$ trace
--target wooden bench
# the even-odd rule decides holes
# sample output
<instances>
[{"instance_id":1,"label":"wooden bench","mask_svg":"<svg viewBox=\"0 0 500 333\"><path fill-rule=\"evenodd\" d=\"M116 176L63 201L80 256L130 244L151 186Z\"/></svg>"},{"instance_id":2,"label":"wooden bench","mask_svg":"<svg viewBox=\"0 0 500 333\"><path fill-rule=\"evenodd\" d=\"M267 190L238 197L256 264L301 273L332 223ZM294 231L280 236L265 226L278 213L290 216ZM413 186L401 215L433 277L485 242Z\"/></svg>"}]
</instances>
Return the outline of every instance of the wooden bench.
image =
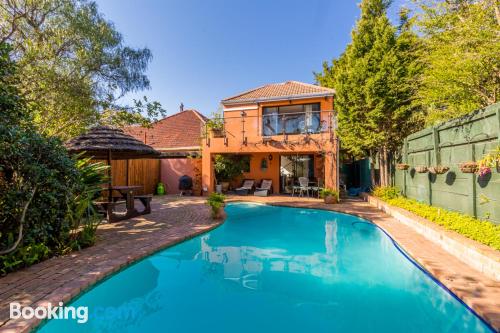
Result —
<instances>
[{"instance_id":1,"label":"wooden bench","mask_svg":"<svg viewBox=\"0 0 500 333\"><path fill-rule=\"evenodd\" d=\"M97 210L97 212L103 215L110 222L112 222L117 221L122 219L120 216L115 214L115 207L122 204L126 204L126 201L122 200L118 200L116 201L111 201L113 202L105 201L94 201L94 205L96 206Z\"/></svg>"},{"instance_id":2,"label":"wooden bench","mask_svg":"<svg viewBox=\"0 0 500 333\"><path fill-rule=\"evenodd\" d=\"M140 212L141 216L143 214L147 214L151 213L151 203L153 196L151 195L137 195L133 197L135 198L133 199L137 199L143 204L144 208L143 211Z\"/></svg>"}]
</instances>

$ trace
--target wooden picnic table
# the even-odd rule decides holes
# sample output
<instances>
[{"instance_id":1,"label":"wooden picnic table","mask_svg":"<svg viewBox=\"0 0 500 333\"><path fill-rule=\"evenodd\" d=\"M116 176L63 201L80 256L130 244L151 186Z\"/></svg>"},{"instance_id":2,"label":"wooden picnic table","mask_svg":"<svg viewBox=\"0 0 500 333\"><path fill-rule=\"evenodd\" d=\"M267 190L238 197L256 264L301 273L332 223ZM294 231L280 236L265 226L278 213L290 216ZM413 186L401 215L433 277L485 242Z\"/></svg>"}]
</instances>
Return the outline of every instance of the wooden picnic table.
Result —
<instances>
[{"instance_id":1,"label":"wooden picnic table","mask_svg":"<svg viewBox=\"0 0 500 333\"><path fill-rule=\"evenodd\" d=\"M114 211L114 207L118 204L124 201L102 202L96 202L96 204L102 206L106 212L106 217L109 222L113 222L134 217L145 214L149 214L151 211L150 204L152 197L151 195L141 195L139 196L135 195L135 192L144 186L138 185L130 185L124 186L118 185L120 186L107 186L103 188L103 191L116 191L120 193L122 199L125 200L126 208L125 213L118 213ZM139 212L135 207L135 200L136 198L140 200L144 206L144 210Z\"/></svg>"},{"instance_id":2,"label":"wooden picnic table","mask_svg":"<svg viewBox=\"0 0 500 333\"><path fill-rule=\"evenodd\" d=\"M134 199L134 194L136 190L143 188L143 186L139 185L129 185L127 186L115 186L107 187L104 189L109 191L110 188L113 191L118 191L122 197L126 202L127 211L133 212L135 210Z\"/></svg>"}]
</instances>

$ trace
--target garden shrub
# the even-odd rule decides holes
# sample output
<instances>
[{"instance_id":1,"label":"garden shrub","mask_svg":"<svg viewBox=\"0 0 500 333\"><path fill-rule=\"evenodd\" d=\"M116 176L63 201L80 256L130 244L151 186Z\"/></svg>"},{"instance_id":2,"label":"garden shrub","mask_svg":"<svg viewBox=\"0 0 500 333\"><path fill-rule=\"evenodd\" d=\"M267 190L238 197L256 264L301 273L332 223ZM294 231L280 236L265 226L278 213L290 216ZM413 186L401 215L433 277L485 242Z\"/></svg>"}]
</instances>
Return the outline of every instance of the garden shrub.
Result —
<instances>
[{"instance_id":1,"label":"garden shrub","mask_svg":"<svg viewBox=\"0 0 500 333\"><path fill-rule=\"evenodd\" d=\"M100 184L104 181L103 170L104 166L87 160L79 161L70 157L59 139L45 136L37 132L31 124L30 112L14 86L12 76L16 68L14 63L8 57L9 46L0 42L0 233L0 274L3 275L20 268L28 266L54 255L63 254L75 249L79 249L93 244L95 240L95 233L99 220L92 206L92 201Z\"/></svg>"},{"instance_id":2,"label":"garden shrub","mask_svg":"<svg viewBox=\"0 0 500 333\"><path fill-rule=\"evenodd\" d=\"M374 188L373 193L376 196L385 200L392 199L396 198L400 196L400 190L396 187L384 187L380 186Z\"/></svg>"},{"instance_id":3,"label":"garden shrub","mask_svg":"<svg viewBox=\"0 0 500 333\"><path fill-rule=\"evenodd\" d=\"M340 194L338 190L327 188L325 188L320 190L320 197L323 198L330 196L333 196L337 201L338 202L340 198Z\"/></svg>"},{"instance_id":4,"label":"garden shrub","mask_svg":"<svg viewBox=\"0 0 500 333\"><path fill-rule=\"evenodd\" d=\"M207 200L207 203L211 208L212 217L216 217L220 208L224 206L225 195L214 192L212 192L209 196Z\"/></svg>"},{"instance_id":5,"label":"garden shrub","mask_svg":"<svg viewBox=\"0 0 500 333\"><path fill-rule=\"evenodd\" d=\"M402 208L448 229L459 233L469 238L489 246L500 251L500 225L496 225L486 220L481 220L471 216L422 203L415 200L406 198L400 195L394 196L394 188L388 188L382 189L380 188L372 193L391 205Z\"/></svg>"}]
</instances>

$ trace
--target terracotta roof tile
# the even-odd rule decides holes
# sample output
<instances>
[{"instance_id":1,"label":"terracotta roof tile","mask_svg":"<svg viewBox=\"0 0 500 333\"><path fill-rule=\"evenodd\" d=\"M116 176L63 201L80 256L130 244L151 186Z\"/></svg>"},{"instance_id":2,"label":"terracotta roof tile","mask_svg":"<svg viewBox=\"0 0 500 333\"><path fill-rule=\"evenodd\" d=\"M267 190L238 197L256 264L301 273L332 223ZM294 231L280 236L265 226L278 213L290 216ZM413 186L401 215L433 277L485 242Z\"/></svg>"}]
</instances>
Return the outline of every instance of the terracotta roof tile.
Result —
<instances>
[{"instance_id":1,"label":"terracotta roof tile","mask_svg":"<svg viewBox=\"0 0 500 333\"><path fill-rule=\"evenodd\" d=\"M286 81L288 82L270 84L259 87L222 100L223 104L254 102L284 98L286 97L293 98L320 96L327 96L332 95L335 93L334 89L327 88L311 84L294 81Z\"/></svg>"},{"instance_id":2,"label":"terracotta roof tile","mask_svg":"<svg viewBox=\"0 0 500 333\"><path fill-rule=\"evenodd\" d=\"M149 145L158 150L192 147L199 147L201 143L202 129L207 118L195 110L185 110L160 120L154 123L151 128L147 128L139 126L129 126L124 129L125 133L129 134L141 141Z\"/></svg>"}]
</instances>

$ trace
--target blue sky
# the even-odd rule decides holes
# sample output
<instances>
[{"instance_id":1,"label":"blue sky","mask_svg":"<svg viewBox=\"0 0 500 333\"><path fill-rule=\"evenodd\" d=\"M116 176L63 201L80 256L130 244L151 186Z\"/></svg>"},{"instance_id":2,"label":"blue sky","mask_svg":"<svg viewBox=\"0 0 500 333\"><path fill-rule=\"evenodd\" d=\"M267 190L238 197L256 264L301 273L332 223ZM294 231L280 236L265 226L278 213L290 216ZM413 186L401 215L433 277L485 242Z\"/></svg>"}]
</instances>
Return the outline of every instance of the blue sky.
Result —
<instances>
[{"instance_id":1,"label":"blue sky","mask_svg":"<svg viewBox=\"0 0 500 333\"><path fill-rule=\"evenodd\" d=\"M99 9L116 27L123 34L126 44L135 47L147 47L152 50L153 58L147 73L151 83L151 90L128 95L124 98L126 102L137 96L146 96L161 103L169 115L177 112L181 101L188 108L194 108L208 116L217 110L221 99L264 84L292 80L314 83L313 71L320 71L323 62L339 55L350 40L350 33L359 14L356 0L256 0L252 1L232 0L98 0ZM394 19L402 0L398 0L392 7L389 15Z\"/></svg>"}]
</instances>

